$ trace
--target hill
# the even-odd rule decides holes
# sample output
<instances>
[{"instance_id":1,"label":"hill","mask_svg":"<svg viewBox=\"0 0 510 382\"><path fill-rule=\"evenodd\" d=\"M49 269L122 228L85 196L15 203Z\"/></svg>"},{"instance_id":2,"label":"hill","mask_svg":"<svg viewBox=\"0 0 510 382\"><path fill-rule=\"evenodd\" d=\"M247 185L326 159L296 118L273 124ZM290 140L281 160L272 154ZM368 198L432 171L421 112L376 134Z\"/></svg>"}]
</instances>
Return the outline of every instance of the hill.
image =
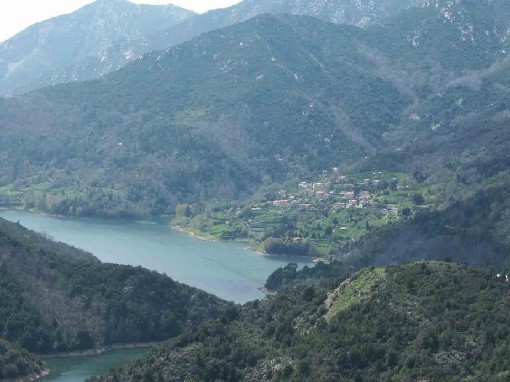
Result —
<instances>
[{"instance_id":1,"label":"hill","mask_svg":"<svg viewBox=\"0 0 510 382\"><path fill-rule=\"evenodd\" d=\"M101 263L91 255L59 243L55 243L16 224L1 220L0 228L0 338L31 352L40 354L89 349L105 345L166 340L209 319L218 317L227 306L225 302L204 292L175 282L166 276L140 268ZM23 356L7 348L3 360L4 371L10 370L8 364ZM18 366L19 374L26 374L35 370L30 362L23 364L21 360Z\"/></svg>"},{"instance_id":2,"label":"hill","mask_svg":"<svg viewBox=\"0 0 510 382\"><path fill-rule=\"evenodd\" d=\"M45 366L43 362L37 359L25 350L22 349L4 340L0 339L0 380L6 380L22 376L29 376L33 378L43 375L45 370Z\"/></svg>"},{"instance_id":3,"label":"hill","mask_svg":"<svg viewBox=\"0 0 510 382\"><path fill-rule=\"evenodd\" d=\"M505 378L509 372L507 340L508 335L507 302L509 287L504 278L498 278L493 272L454 264L417 262L394 267L366 269L352 276L343 277L331 284L325 283L296 288L291 287L265 301L250 303L231 314L229 320L207 323L198 330L183 335L156 350L144 360L138 361L95 380L110 381L116 380L131 381L140 378L151 378L155 381L199 380L204 381L267 381L271 380L308 381L363 381L376 380L418 381L433 377L434 381L463 380L494 380Z\"/></svg>"},{"instance_id":4,"label":"hill","mask_svg":"<svg viewBox=\"0 0 510 382\"><path fill-rule=\"evenodd\" d=\"M148 50L148 42L144 39L150 34L178 23L194 15L194 13L171 5L160 6L144 5L137 5L125 0L99 0L72 13L41 22L30 27L0 44L0 96L16 94L34 89L66 82L79 81L96 78L124 66L129 62L139 57Z\"/></svg>"}]
</instances>

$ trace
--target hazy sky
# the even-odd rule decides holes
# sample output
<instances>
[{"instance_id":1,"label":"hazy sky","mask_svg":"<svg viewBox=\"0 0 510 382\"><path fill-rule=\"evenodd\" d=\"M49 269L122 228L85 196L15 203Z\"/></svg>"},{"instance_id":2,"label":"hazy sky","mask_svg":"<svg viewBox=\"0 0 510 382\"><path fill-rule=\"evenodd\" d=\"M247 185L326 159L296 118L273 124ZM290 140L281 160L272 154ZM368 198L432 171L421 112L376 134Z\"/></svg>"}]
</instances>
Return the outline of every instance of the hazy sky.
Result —
<instances>
[{"instance_id":1,"label":"hazy sky","mask_svg":"<svg viewBox=\"0 0 510 382\"><path fill-rule=\"evenodd\" d=\"M5 40L29 26L37 22L59 15L72 12L85 5L93 2L93 0L0 0L0 42ZM170 3L199 12L204 12L211 9L229 6L239 2L241 0L135 0L129 0L136 3L153 4L166 4Z\"/></svg>"}]
</instances>

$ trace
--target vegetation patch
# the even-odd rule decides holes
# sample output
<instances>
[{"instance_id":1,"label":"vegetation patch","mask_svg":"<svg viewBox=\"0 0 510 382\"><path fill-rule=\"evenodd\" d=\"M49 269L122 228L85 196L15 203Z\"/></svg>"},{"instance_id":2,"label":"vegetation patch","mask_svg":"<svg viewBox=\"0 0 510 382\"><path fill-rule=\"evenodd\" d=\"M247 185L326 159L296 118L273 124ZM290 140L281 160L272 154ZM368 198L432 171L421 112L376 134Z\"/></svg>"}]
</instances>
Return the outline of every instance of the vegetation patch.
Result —
<instances>
[{"instance_id":1,"label":"vegetation patch","mask_svg":"<svg viewBox=\"0 0 510 382\"><path fill-rule=\"evenodd\" d=\"M386 272L384 268L369 268L361 271L345 281L336 289L328 295L325 305L328 310L325 316L328 321L339 312L347 309L354 304L357 304L370 298L376 289L383 287L379 284L383 283L386 276Z\"/></svg>"}]
</instances>

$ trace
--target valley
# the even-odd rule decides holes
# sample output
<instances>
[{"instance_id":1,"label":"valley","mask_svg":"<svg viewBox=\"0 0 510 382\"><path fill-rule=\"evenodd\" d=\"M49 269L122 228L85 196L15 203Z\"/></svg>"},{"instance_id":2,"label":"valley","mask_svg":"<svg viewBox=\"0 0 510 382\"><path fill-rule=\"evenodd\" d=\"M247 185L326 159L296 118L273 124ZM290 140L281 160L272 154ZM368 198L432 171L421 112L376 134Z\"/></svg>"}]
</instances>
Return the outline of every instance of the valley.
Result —
<instances>
[{"instance_id":1,"label":"valley","mask_svg":"<svg viewBox=\"0 0 510 382\"><path fill-rule=\"evenodd\" d=\"M323 0L247 0L199 15L175 6L137 5L124 0L98 0L75 12L34 25L0 45L0 157L0 325L0 379L40 375L49 368L39 357L152 342L161 344L144 354L122 350L94 357L47 361L56 381L82 382L85 377L94 382L225 382L504 381L510 378L509 322L510 226L510 62L509 53L510 3L503 0Z\"/></svg>"}]
</instances>

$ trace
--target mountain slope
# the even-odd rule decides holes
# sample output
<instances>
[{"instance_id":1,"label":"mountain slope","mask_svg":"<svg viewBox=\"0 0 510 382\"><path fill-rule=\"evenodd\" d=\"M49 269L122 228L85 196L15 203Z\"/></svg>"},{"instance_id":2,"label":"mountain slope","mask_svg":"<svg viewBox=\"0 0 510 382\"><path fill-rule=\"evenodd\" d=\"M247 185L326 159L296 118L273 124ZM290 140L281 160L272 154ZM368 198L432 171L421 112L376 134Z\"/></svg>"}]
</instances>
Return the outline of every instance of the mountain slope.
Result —
<instances>
[{"instance_id":1,"label":"mountain slope","mask_svg":"<svg viewBox=\"0 0 510 382\"><path fill-rule=\"evenodd\" d=\"M39 91L18 99L7 99L0 105L1 139L10 148L2 152L5 172L4 185L14 182L22 188L38 183L43 187L73 188L72 199L56 196L39 200L42 193L36 192L34 204L40 207L55 204L54 212L98 214L108 210L111 215L161 213L179 201L248 195L264 179L284 178L294 173L320 170L334 164L355 162L377 149L380 135L409 104L408 97L399 93L391 83L381 80L372 69L373 65L360 54L352 42L361 31L357 28L325 24L314 18L265 15L235 26L209 34L163 53L153 53L100 81L82 84L73 84Z\"/></svg>"},{"instance_id":2,"label":"mountain slope","mask_svg":"<svg viewBox=\"0 0 510 382\"><path fill-rule=\"evenodd\" d=\"M97 78L104 74L122 67L131 60L138 58L148 49L145 36L180 22L194 15L194 13L171 5L161 6L137 5L124 0L99 0L70 14L58 17L33 25L10 39L0 44L0 95L4 96L59 83Z\"/></svg>"},{"instance_id":3,"label":"mountain slope","mask_svg":"<svg viewBox=\"0 0 510 382\"><path fill-rule=\"evenodd\" d=\"M442 1L438 7L407 11L381 28L373 28L372 40L365 40L364 50L369 60L377 63L382 78L392 82L402 91L414 99L413 106L408 108L398 124L385 133L383 137L389 150L382 150L375 159L375 166L404 168L408 171L419 171L428 176L431 183L446 182L456 178L463 184L464 190L472 186L475 192L480 189L481 182L506 170L508 161L507 155L508 135L505 125L508 120L507 104L508 98L507 84L510 77L509 60L507 52L509 7L505 1L455 2Z\"/></svg>"},{"instance_id":4,"label":"mountain slope","mask_svg":"<svg viewBox=\"0 0 510 382\"><path fill-rule=\"evenodd\" d=\"M505 1L455 2L436 0L408 10L378 26L363 29L326 23L311 17L265 15L199 37L167 51L152 53L99 81L40 90L24 97L4 100L0 105L3 202L34 207L60 214L134 216L172 212L176 202L197 202L218 198L245 198L265 184L295 180L334 166L344 170L367 163L372 168L424 173L427 183L448 182L448 177L459 175L467 189L498 174L504 168L508 133L504 127L508 117L505 104L509 74L505 52L510 6ZM445 202L453 195L465 194L451 191L443 196ZM478 153L479 143L483 143L483 156ZM471 30L469 39L464 31Z\"/></svg>"},{"instance_id":5,"label":"mountain slope","mask_svg":"<svg viewBox=\"0 0 510 382\"><path fill-rule=\"evenodd\" d=\"M91 255L64 245L52 242L16 224L0 220L0 337L32 352L43 353L82 350L104 345L165 340L211 318L218 317L226 305L223 301L199 290L177 283L165 276L140 268L101 263Z\"/></svg>"},{"instance_id":6,"label":"mountain slope","mask_svg":"<svg viewBox=\"0 0 510 382\"><path fill-rule=\"evenodd\" d=\"M493 272L454 264L422 262L387 268L366 269L350 277L344 277L331 284L324 283L288 289L265 301L249 303L230 315L228 320L207 323L198 330L185 334L156 350L144 360L136 362L96 380L109 381L119 380L132 381L144 375L155 381L199 380L204 381L341 381L420 381L431 378L435 381L466 380L504 380L510 372L508 360L508 302L509 284Z\"/></svg>"},{"instance_id":7,"label":"mountain slope","mask_svg":"<svg viewBox=\"0 0 510 382\"><path fill-rule=\"evenodd\" d=\"M304 15L313 16L323 20L339 24L350 24L360 26L376 23L391 15L395 15L415 4L423 2L423 0L380 0L376 1L370 0L337 0L315 1L291 0L246 0L227 9L213 10L201 15L194 17L175 26L154 34L150 38L151 46L156 49L164 49L179 44L203 33L236 24L265 13Z\"/></svg>"}]
</instances>

